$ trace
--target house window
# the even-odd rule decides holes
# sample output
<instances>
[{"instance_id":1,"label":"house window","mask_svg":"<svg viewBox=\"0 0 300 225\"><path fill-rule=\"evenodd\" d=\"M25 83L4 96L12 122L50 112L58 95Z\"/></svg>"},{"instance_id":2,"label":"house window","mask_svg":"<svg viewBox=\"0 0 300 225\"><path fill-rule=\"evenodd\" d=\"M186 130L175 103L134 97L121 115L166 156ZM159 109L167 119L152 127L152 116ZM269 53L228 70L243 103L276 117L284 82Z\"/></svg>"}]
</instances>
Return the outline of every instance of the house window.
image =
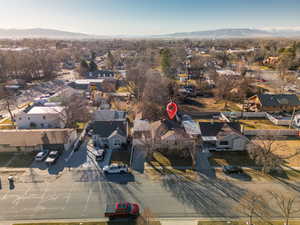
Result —
<instances>
[{"instance_id":1,"label":"house window","mask_svg":"<svg viewBox=\"0 0 300 225\"><path fill-rule=\"evenodd\" d=\"M229 144L228 141L220 141L220 145L228 145Z\"/></svg>"},{"instance_id":2,"label":"house window","mask_svg":"<svg viewBox=\"0 0 300 225\"><path fill-rule=\"evenodd\" d=\"M19 120L23 120L22 119L20 116Z\"/></svg>"},{"instance_id":3,"label":"house window","mask_svg":"<svg viewBox=\"0 0 300 225\"><path fill-rule=\"evenodd\" d=\"M43 116L44 121L46 118L46 116Z\"/></svg>"},{"instance_id":4,"label":"house window","mask_svg":"<svg viewBox=\"0 0 300 225\"><path fill-rule=\"evenodd\" d=\"M44 127L44 124L43 123L39 124L42 126L40 127Z\"/></svg>"},{"instance_id":5,"label":"house window","mask_svg":"<svg viewBox=\"0 0 300 225\"><path fill-rule=\"evenodd\" d=\"M116 146L120 146L121 145L121 141L119 139L115 139L114 142L115 147Z\"/></svg>"},{"instance_id":6,"label":"house window","mask_svg":"<svg viewBox=\"0 0 300 225\"><path fill-rule=\"evenodd\" d=\"M30 117L28 117L28 120L30 120Z\"/></svg>"}]
</instances>

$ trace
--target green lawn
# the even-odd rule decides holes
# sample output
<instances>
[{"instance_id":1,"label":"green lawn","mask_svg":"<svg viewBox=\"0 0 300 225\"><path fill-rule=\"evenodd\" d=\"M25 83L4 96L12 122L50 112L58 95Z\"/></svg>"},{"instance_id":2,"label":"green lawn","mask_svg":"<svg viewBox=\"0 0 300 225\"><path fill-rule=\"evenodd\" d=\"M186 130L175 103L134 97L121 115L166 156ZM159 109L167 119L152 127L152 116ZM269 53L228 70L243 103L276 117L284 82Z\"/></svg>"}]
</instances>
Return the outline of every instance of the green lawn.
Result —
<instances>
[{"instance_id":1,"label":"green lawn","mask_svg":"<svg viewBox=\"0 0 300 225\"><path fill-rule=\"evenodd\" d=\"M6 165L9 160L13 157L14 153L10 152L1 152L0 155L0 167L2 167Z\"/></svg>"}]
</instances>

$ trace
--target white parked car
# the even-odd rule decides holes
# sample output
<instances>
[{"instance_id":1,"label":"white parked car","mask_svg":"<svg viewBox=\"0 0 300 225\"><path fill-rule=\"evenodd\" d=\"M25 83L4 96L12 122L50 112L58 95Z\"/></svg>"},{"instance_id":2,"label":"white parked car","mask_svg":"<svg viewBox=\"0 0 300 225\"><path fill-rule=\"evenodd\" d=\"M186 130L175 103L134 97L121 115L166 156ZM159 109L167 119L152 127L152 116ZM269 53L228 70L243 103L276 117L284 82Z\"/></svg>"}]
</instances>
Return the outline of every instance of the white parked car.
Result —
<instances>
[{"instance_id":1,"label":"white parked car","mask_svg":"<svg viewBox=\"0 0 300 225\"><path fill-rule=\"evenodd\" d=\"M46 158L45 162L49 164L54 164L58 158L59 156L59 152L57 151L52 151L48 154L50 155Z\"/></svg>"},{"instance_id":2,"label":"white parked car","mask_svg":"<svg viewBox=\"0 0 300 225\"><path fill-rule=\"evenodd\" d=\"M114 164L110 164L112 165L105 166L103 169L104 173L109 174L127 173L128 173L128 169L127 165L122 165Z\"/></svg>"},{"instance_id":3,"label":"white parked car","mask_svg":"<svg viewBox=\"0 0 300 225\"><path fill-rule=\"evenodd\" d=\"M35 157L35 161L43 161L48 155L49 154L49 150L44 150L42 151L37 153L37 155Z\"/></svg>"}]
</instances>

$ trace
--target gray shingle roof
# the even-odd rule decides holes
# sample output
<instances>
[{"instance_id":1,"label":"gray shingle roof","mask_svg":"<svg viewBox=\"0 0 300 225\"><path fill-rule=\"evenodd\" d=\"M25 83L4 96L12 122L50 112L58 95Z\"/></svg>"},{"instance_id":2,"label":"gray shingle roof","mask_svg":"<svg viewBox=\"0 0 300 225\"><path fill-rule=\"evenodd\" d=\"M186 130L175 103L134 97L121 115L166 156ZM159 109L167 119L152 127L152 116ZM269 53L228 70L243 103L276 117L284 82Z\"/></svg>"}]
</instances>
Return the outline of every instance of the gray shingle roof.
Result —
<instances>
[{"instance_id":1,"label":"gray shingle roof","mask_svg":"<svg viewBox=\"0 0 300 225\"><path fill-rule=\"evenodd\" d=\"M287 105L294 106L299 106L300 104L300 102L298 98L295 94L260 94L258 95L257 95L263 107L264 106L273 106L278 107Z\"/></svg>"},{"instance_id":2,"label":"gray shingle roof","mask_svg":"<svg viewBox=\"0 0 300 225\"><path fill-rule=\"evenodd\" d=\"M119 129L118 133L120 134L123 133L126 137L127 132L126 127L126 122L122 121L94 121L92 126L94 134L98 135L105 138L110 136L115 130Z\"/></svg>"},{"instance_id":3,"label":"gray shingle roof","mask_svg":"<svg viewBox=\"0 0 300 225\"><path fill-rule=\"evenodd\" d=\"M214 123L208 122L199 122L201 133L202 136L215 136L224 135L232 133L236 133L240 134L240 132L241 128L239 123L235 122L228 123L224 122L212 122Z\"/></svg>"}]
</instances>

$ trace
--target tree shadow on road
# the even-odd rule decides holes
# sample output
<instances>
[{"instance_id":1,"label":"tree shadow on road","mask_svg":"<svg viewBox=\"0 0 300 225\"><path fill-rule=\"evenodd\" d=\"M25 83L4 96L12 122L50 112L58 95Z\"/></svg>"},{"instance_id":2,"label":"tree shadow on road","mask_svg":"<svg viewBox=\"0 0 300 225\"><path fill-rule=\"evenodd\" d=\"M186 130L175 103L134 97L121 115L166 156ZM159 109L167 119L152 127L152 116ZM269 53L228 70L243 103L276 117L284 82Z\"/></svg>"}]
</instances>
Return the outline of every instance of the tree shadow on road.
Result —
<instances>
[{"instance_id":1,"label":"tree shadow on road","mask_svg":"<svg viewBox=\"0 0 300 225\"><path fill-rule=\"evenodd\" d=\"M161 181L164 188L170 192L181 202L192 207L197 213L207 216L222 217L227 217L238 216L238 215L232 205L238 204L240 198L248 191L228 181L225 181L217 178L213 179L203 175L199 174L199 179L192 179L183 175L175 173L162 165L160 165L162 169L161 174L164 175Z\"/></svg>"},{"instance_id":2,"label":"tree shadow on road","mask_svg":"<svg viewBox=\"0 0 300 225\"><path fill-rule=\"evenodd\" d=\"M195 181L189 180L183 177L173 174L165 177L162 181L163 186L174 195L177 199L185 204L192 206L195 210L198 213L209 216L221 216L225 217L235 215L237 214L231 209L231 204L228 203L231 201L239 202L238 201L247 191L231 183L216 179L212 180L205 177L202 177L201 181Z\"/></svg>"}]
</instances>

